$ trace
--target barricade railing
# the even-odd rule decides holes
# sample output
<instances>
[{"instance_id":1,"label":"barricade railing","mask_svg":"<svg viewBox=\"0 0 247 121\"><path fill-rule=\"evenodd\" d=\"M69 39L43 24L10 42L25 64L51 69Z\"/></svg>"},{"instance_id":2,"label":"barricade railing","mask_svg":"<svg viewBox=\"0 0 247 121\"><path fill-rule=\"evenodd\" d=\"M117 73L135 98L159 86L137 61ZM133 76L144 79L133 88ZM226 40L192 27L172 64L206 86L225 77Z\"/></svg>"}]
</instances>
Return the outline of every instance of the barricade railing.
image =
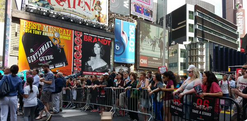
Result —
<instances>
[{"instance_id":1,"label":"barricade railing","mask_svg":"<svg viewBox=\"0 0 247 121\"><path fill-rule=\"evenodd\" d=\"M113 88L115 102L114 105L114 113L115 113L117 109L119 113L121 112L120 116L121 115L123 115L124 111L130 112L129 113L131 119L137 119L138 121L138 114L144 115L144 119L149 121L151 120L153 116L152 102L151 97L146 89L132 88L127 89L121 88Z\"/></svg>"},{"instance_id":2,"label":"barricade railing","mask_svg":"<svg viewBox=\"0 0 247 121\"><path fill-rule=\"evenodd\" d=\"M86 88L78 87L80 88L70 89L64 89L62 92L62 101L63 103L67 103L66 107L64 108L70 108L74 106L76 105L74 104L86 104L87 95Z\"/></svg>"},{"instance_id":3,"label":"barricade railing","mask_svg":"<svg viewBox=\"0 0 247 121\"><path fill-rule=\"evenodd\" d=\"M85 87L87 91L87 95L86 104L83 108L80 109L82 110L86 110L94 106L107 107L111 108L112 111L113 109L114 98L111 98L115 96L113 96L113 92L112 88L104 87L106 88L99 87L87 86L89 87Z\"/></svg>"},{"instance_id":4,"label":"barricade railing","mask_svg":"<svg viewBox=\"0 0 247 121\"><path fill-rule=\"evenodd\" d=\"M109 87L101 88L103 87L96 88L92 87L76 88L77 96L74 101L73 96L72 90L66 90L66 94L62 96L66 96L62 100L71 104L76 103L86 103L82 110L86 110L93 106L105 107L109 107L114 114L118 114L122 115L126 110L129 114L130 118L134 119L138 118L138 114L144 115L144 119L149 121L153 119L157 120L174 121L195 121L199 120L210 121L240 121L246 117L244 112L242 118L241 120L240 113L240 108L238 103L231 98L219 97L204 97L203 99L195 94L191 95L185 95L181 98L177 95L173 96L171 92L164 92L160 91L151 95L148 90L144 89L134 88L115 88ZM246 112L247 105L242 108ZM70 108L69 104L67 107Z\"/></svg>"},{"instance_id":5,"label":"barricade railing","mask_svg":"<svg viewBox=\"0 0 247 121\"><path fill-rule=\"evenodd\" d=\"M240 121L240 116L239 111L240 113L240 108L237 102L230 98L220 97L206 97L202 98L194 94L192 95L184 95L183 98L179 98L176 96L170 101L169 102L165 100L166 107L167 105L171 114L172 115L167 115L167 113L164 115L167 116L170 120L179 121L196 121L200 120L209 121Z\"/></svg>"},{"instance_id":6,"label":"barricade railing","mask_svg":"<svg viewBox=\"0 0 247 121\"><path fill-rule=\"evenodd\" d=\"M242 115L242 119L243 121L247 120L247 104L244 104L243 107L243 113L240 115Z\"/></svg>"}]
</instances>

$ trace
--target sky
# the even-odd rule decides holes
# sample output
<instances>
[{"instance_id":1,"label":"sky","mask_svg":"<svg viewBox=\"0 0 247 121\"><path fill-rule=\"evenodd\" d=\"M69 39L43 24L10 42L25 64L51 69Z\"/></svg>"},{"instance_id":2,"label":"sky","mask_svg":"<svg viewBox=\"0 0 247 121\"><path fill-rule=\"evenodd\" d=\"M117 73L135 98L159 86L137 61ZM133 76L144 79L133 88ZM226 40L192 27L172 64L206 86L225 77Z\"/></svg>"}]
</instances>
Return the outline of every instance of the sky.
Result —
<instances>
[{"instance_id":1,"label":"sky","mask_svg":"<svg viewBox=\"0 0 247 121\"><path fill-rule=\"evenodd\" d=\"M167 5L168 3L167 9L167 13L169 13L185 4L185 0L167 0ZM201 0L212 4L215 6L215 14L222 17L222 0Z\"/></svg>"}]
</instances>

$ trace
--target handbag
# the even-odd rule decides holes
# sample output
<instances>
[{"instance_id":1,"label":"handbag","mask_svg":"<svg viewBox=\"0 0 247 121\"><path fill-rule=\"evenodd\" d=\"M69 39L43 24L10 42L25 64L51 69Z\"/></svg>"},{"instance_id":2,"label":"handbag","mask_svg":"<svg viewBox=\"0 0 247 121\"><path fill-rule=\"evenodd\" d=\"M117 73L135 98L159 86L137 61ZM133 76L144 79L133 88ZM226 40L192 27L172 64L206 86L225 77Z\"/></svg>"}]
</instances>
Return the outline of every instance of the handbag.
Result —
<instances>
[{"instance_id":1,"label":"handbag","mask_svg":"<svg viewBox=\"0 0 247 121\"><path fill-rule=\"evenodd\" d=\"M0 82L0 98L2 98L9 94L10 92L10 88L8 76L4 76L7 78L2 79Z\"/></svg>"}]
</instances>

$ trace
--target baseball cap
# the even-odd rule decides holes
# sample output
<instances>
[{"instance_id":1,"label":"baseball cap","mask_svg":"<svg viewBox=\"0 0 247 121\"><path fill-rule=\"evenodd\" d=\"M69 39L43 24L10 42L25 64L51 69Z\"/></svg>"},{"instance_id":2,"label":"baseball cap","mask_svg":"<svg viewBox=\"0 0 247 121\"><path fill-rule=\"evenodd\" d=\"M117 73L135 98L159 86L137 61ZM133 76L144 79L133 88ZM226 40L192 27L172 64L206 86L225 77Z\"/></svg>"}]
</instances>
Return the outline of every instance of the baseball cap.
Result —
<instances>
[{"instance_id":1,"label":"baseball cap","mask_svg":"<svg viewBox=\"0 0 247 121\"><path fill-rule=\"evenodd\" d=\"M188 71L193 68L197 68L193 65L189 65L188 69L186 70Z\"/></svg>"},{"instance_id":2,"label":"baseball cap","mask_svg":"<svg viewBox=\"0 0 247 121\"><path fill-rule=\"evenodd\" d=\"M104 76L108 75L106 76L110 75L106 72L102 75Z\"/></svg>"}]
</instances>

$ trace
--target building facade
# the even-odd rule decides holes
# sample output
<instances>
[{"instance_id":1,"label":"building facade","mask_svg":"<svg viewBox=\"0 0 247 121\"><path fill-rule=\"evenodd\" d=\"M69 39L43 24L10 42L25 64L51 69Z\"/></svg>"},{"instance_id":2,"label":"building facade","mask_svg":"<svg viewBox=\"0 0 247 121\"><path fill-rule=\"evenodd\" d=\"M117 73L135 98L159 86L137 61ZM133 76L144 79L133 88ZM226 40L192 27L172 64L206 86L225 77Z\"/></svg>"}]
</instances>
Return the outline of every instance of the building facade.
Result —
<instances>
[{"instance_id":1,"label":"building facade","mask_svg":"<svg viewBox=\"0 0 247 121\"><path fill-rule=\"evenodd\" d=\"M177 21L172 21L168 26L170 25L170 38L169 42L173 44L184 44L188 56L187 61L187 66L192 64L199 68L200 71L205 71L207 70L220 72L227 71L227 67L233 65L243 64L245 61L245 59L240 59L230 55L226 57L225 53L231 52L233 56L234 55L238 55L240 57L244 57L244 55L237 51L239 48L239 36L238 29L236 25L218 16L202 7L198 5L185 4L185 5L179 8L168 15L171 20L179 20ZM215 51L219 47L219 51ZM184 14L186 16L180 16ZM232 58L231 62L229 58Z\"/></svg>"}]
</instances>

